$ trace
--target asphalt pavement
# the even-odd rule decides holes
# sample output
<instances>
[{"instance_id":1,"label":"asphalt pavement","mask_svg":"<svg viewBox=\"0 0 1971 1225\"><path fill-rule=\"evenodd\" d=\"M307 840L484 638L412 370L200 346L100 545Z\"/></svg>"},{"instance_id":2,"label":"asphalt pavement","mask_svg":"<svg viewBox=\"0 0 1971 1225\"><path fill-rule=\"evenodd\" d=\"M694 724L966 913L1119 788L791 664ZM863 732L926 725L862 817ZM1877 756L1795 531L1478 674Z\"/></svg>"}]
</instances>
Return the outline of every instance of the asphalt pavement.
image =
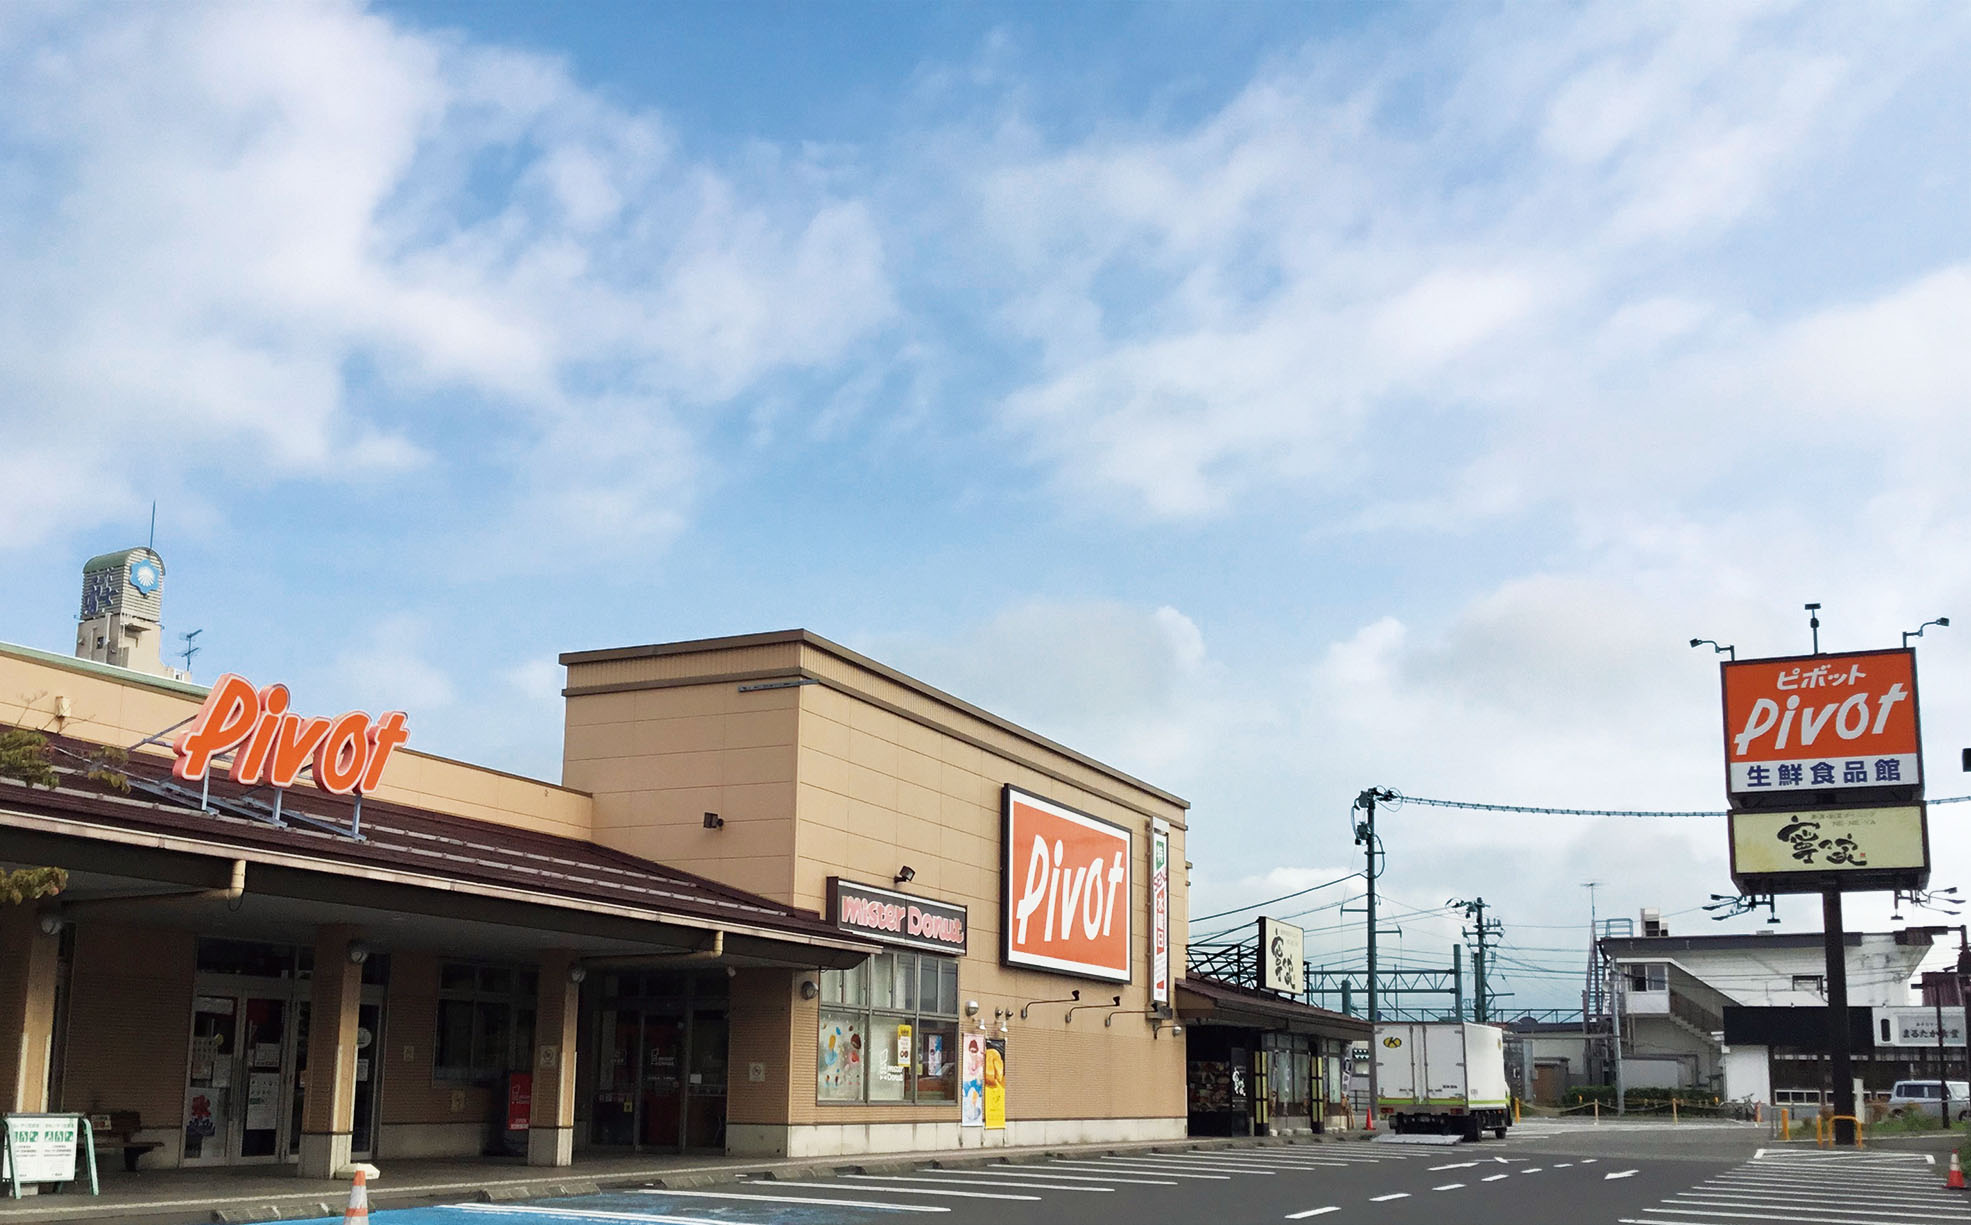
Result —
<instances>
[{"instance_id":1,"label":"asphalt pavement","mask_svg":"<svg viewBox=\"0 0 1971 1225\"><path fill-rule=\"evenodd\" d=\"M470 1203L375 1213L372 1225L939 1225L1270 1225L1301 1220L1339 1225L1971 1225L1971 1193L1942 1189L1949 1156L1942 1148L1824 1152L1805 1144L1774 1145L1763 1127L1711 1123L1603 1125L1528 1122L1506 1139L1446 1146L1384 1141L1105 1154L1059 1155L1018 1162L922 1164L873 1172L847 1158L829 1176L763 1177L689 1188L645 1187L528 1203Z\"/></svg>"}]
</instances>

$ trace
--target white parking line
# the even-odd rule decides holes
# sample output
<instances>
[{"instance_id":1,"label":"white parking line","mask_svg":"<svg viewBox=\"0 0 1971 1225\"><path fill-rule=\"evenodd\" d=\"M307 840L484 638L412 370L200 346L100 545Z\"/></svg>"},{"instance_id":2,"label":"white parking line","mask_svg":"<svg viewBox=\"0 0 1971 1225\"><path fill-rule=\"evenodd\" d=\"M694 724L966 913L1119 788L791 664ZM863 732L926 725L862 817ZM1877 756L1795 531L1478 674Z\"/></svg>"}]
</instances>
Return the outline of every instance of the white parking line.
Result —
<instances>
[{"instance_id":1,"label":"white parking line","mask_svg":"<svg viewBox=\"0 0 1971 1225\"><path fill-rule=\"evenodd\" d=\"M964 1171L923 1171L927 1173L939 1173L1018 1178L1044 1177L1050 1179L1070 1179L1133 1185L1175 1186L1180 1185L1175 1179L1142 1177L1117 1177L1111 1174L1065 1172L1052 1165L1021 1167L1017 1166L987 1167Z\"/></svg>"},{"instance_id":2,"label":"white parking line","mask_svg":"<svg viewBox=\"0 0 1971 1225\"><path fill-rule=\"evenodd\" d=\"M1290 1214L1284 1218L1290 1220L1295 1220L1324 1215L1340 1211L1339 1206L1325 1206Z\"/></svg>"},{"instance_id":3,"label":"white parking line","mask_svg":"<svg viewBox=\"0 0 1971 1225\"><path fill-rule=\"evenodd\" d=\"M1409 1193L1397 1192L1374 1197L1370 1197L1370 1202L1378 1203L1387 1202L1404 1198L1410 1198Z\"/></svg>"},{"instance_id":4,"label":"white parking line","mask_svg":"<svg viewBox=\"0 0 1971 1225\"><path fill-rule=\"evenodd\" d=\"M1434 1172L1457 1169L1473 1168L1480 1163L1474 1161L1465 1162L1434 1166L1428 1168L1429 1172Z\"/></svg>"},{"instance_id":5,"label":"white parking line","mask_svg":"<svg viewBox=\"0 0 1971 1225\"><path fill-rule=\"evenodd\" d=\"M1916 1205L1904 1204L1892 1209L1862 1207L1854 1200L1836 1201L1830 1197L1816 1196L1815 1202L1799 1205L1809 1209L1838 1209L1859 1218L1906 1218ZM1708 1193L1684 1193L1660 1202L1676 1207L1689 1206L1744 1208L1774 1207L1769 1198L1764 1201L1730 1198ZM1971 1212L1949 1210L1925 1204L1923 1213L1932 1220L1954 1220L1971 1221ZM1880 1200L1863 1200L1858 1203L1881 1204Z\"/></svg>"},{"instance_id":6,"label":"white parking line","mask_svg":"<svg viewBox=\"0 0 1971 1225\"><path fill-rule=\"evenodd\" d=\"M639 1189L633 1193L649 1195L781 1203L798 1203L847 1207L857 1207L900 1212L950 1212L946 1206L897 1204L878 1201L847 1200L834 1198L765 1195L752 1193L673 1189Z\"/></svg>"},{"instance_id":7,"label":"white parking line","mask_svg":"<svg viewBox=\"0 0 1971 1225\"><path fill-rule=\"evenodd\" d=\"M1003 1180L976 1185L1001 1186L1017 1189L1040 1189L1085 1192L1113 1193L1115 1188L1111 1186L1082 1184L1078 1185L1030 1181L1008 1181ZM840 1177L861 1181L884 1183L894 1182L940 1184L948 1185L959 1180L948 1177L935 1177L847 1174Z\"/></svg>"},{"instance_id":8,"label":"white parking line","mask_svg":"<svg viewBox=\"0 0 1971 1225\"><path fill-rule=\"evenodd\" d=\"M1103 1162L1116 1166L1177 1172L1185 1170L1199 1170L1230 1174L1273 1175L1276 1171L1275 1167L1248 1166L1226 1163L1186 1162L1176 1159L1153 1159L1109 1156L1099 1159Z\"/></svg>"},{"instance_id":9,"label":"white parking line","mask_svg":"<svg viewBox=\"0 0 1971 1225\"><path fill-rule=\"evenodd\" d=\"M897 1195L915 1195L1038 1202L1042 1197L1032 1195L949 1189L937 1190L883 1185L880 1189L887 1193ZM837 1185L827 1182L814 1182L774 1180L772 1185L816 1189L830 1189ZM869 1176L848 1175L853 1178L875 1177Z\"/></svg>"},{"instance_id":10,"label":"white parking line","mask_svg":"<svg viewBox=\"0 0 1971 1225\"><path fill-rule=\"evenodd\" d=\"M1487 1182L1500 1181L1512 1177L1508 1174L1499 1174L1485 1177L1480 1181Z\"/></svg>"},{"instance_id":11,"label":"white parking line","mask_svg":"<svg viewBox=\"0 0 1971 1225\"><path fill-rule=\"evenodd\" d=\"M1688 1208L1674 1210L1670 1209L1644 1208L1643 1212L1655 1214L1676 1212L1680 1217L1697 1217L1780 1221L1803 1225L1856 1225L1853 1216L1812 1216L1790 1211L1783 1211L1755 1213L1734 1213ZM1929 1221L1918 1214L1904 1214L1900 1219L1875 1223L1875 1225L1930 1225ZM1665 1216L1638 1222L1635 1225L1700 1225L1700 1223L1675 1220Z\"/></svg>"},{"instance_id":12,"label":"white parking line","mask_svg":"<svg viewBox=\"0 0 1971 1225\"><path fill-rule=\"evenodd\" d=\"M445 1205L454 1210L483 1214L524 1216L534 1219L544 1217L559 1220L603 1222L633 1222L645 1225L733 1225L729 1220L662 1214L652 1214L515 1205L495 1205L476 1203Z\"/></svg>"},{"instance_id":13,"label":"white parking line","mask_svg":"<svg viewBox=\"0 0 1971 1225\"><path fill-rule=\"evenodd\" d=\"M1615 1172L1610 1172L1604 1175L1604 1181L1623 1179L1631 1177L1639 1172L1636 1168L1623 1171Z\"/></svg>"},{"instance_id":14,"label":"white parking line","mask_svg":"<svg viewBox=\"0 0 1971 1225\"><path fill-rule=\"evenodd\" d=\"M1146 1167L1109 1165L1095 1161L1059 1161L1049 1163L1050 1167L1062 1167L1081 1170L1129 1171L1133 1170L1146 1174L1157 1174L1169 1178L1195 1180L1229 1181L1234 1175L1223 1173L1183 1171L1159 1166Z\"/></svg>"},{"instance_id":15,"label":"white parking line","mask_svg":"<svg viewBox=\"0 0 1971 1225\"><path fill-rule=\"evenodd\" d=\"M1463 1188L1467 1185L1461 1182L1441 1185L1433 1188L1433 1190L1441 1192Z\"/></svg>"}]
</instances>

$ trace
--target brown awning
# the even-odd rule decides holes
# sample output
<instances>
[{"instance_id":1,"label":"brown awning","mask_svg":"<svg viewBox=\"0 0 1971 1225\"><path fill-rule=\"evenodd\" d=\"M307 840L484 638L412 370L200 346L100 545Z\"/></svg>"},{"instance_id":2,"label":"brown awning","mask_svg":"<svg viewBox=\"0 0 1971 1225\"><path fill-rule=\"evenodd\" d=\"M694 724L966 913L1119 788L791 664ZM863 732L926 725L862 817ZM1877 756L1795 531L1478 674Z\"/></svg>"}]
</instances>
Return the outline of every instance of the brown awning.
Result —
<instances>
[{"instance_id":1,"label":"brown awning","mask_svg":"<svg viewBox=\"0 0 1971 1225\"><path fill-rule=\"evenodd\" d=\"M212 811L201 811L195 793L178 794L165 762L136 754L119 768L132 784L127 794L88 777L82 761L99 746L52 736L61 778L58 787L39 788L0 778L0 858L106 871L110 861L148 853L193 861L243 859L255 866L252 879L285 881L287 896L340 901L356 889L426 913L503 912L510 923L531 908L538 921L557 911L577 929L606 925L612 936L679 950L703 949L719 931L730 953L738 941L764 954L772 946L802 945L814 954L807 964L854 964L877 947L839 930L811 913L652 861L576 840L369 799L361 805L359 839L352 800L298 787L285 801L281 825L247 806L269 798L217 777L211 782Z\"/></svg>"},{"instance_id":2,"label":"brown awning","mask_svg":"<svg viewBox=\"0 0 1971 1225\"><path fill-rule=\"evenodd\" d=\"M1188 975L1177 983L1177 1010L1185 1024L1223 1024L1286 1032L1310 1034L1350 1041L1370 1039L1374 1027L1364 1019L1209 978Z\"/></svg>"}]
</instances>

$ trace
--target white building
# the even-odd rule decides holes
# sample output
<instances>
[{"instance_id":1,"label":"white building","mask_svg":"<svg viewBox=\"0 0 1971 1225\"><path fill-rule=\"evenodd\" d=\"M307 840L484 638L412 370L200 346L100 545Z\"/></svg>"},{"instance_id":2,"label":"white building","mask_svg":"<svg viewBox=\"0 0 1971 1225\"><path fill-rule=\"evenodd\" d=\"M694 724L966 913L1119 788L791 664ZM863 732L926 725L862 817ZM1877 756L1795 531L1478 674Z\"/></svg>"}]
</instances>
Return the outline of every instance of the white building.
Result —
<instances>
[{"instance_id":1,"label":"white building","mask_svg":"<svg viewBox=\"0 0 1971 1225\"><path fill-rule=\"evenodd\" d=\"M1764 1046L1730 1049L1725 1042L1724 1010L1728 1007L1824 1009L1827 1005L1823 937L1818 933L1772 933L1672 936L1645 912L1645 930L1660 934L1603 938L1599 948L1615 969L1615 996L1621 1018L1624 1084L1628 1087L1682 1088L1730 1100L1773 1101L1774 1073L1772 1053ZM1911 928L1896 933L1846 933L1848 1002L1851 1009L1911 1004L1911 983L1943 928Z\"/></svg>"}]
</instances>

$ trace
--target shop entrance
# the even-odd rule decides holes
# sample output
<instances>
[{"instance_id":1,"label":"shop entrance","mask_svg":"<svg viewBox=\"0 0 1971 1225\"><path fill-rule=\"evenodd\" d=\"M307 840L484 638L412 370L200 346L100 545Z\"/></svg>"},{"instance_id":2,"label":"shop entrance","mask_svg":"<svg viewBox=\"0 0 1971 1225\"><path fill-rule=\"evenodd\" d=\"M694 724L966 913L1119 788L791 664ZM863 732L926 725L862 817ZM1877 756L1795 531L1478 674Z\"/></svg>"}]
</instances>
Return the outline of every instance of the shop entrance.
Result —
<instances>
[{"instance_id":1,"label":"shop entrance","mask_svg":"<svg viewBox=\"0 0 1971 1225\"><path fill-rule=\"evenodd\" d=\"M624 974L605 979L605 1001L599 1015L598 1055L592 1136L594 1144L673 1152L724 1151L727 1101L728 1004L725 976L685 979L675 976Z\"/></svg>"},{"instance_id":2,"label":"shop entrance","mask_svg":"<svg viewBox=\"0 0 1971 1225\"><path fill-rule=\"evenodd\" d=\"M182 1165L195 1167L298 1160L307 1075L310 958L306 949L210 939L199 941L200 972L195 981L187 1082ZM360 1004L352 1156L365 1159L373 1155L383 1016L383 986L366 984ZM212 967L250 969L261 973L210 972Z\"/></svg>"}]
</instances>

